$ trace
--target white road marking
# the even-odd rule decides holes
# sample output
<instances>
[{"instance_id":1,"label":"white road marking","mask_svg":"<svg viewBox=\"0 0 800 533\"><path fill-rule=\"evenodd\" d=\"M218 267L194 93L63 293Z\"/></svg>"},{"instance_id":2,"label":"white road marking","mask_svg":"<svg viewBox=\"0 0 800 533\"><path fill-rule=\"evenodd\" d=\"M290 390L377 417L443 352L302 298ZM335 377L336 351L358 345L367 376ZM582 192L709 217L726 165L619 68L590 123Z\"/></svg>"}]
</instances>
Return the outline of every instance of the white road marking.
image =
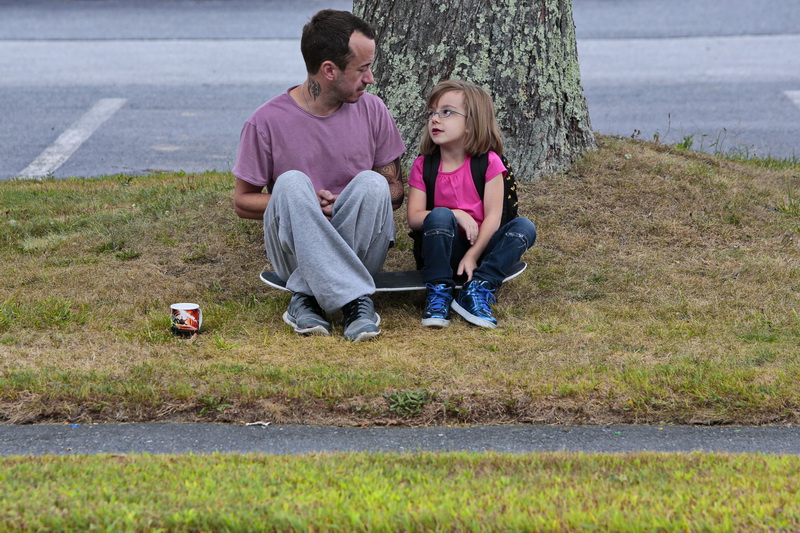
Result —
<instances>
[{"instance_id":1,"label":"white road marking","mask_svg":"<svg viewBox=\"0 0 800 533\"><path fill-rule=\"evenodd\" d=\"M19 178L28 179L35 179L44 177L52 173L65 163L70 156L107 120L128 101L123 98L106 98L98 101L95 105L58 137L54 143L43 151L34 161L19 174Z\"/></svg>"},{"instance_id":2,"label":"white road marking","mask_svg":"<svg viewBox=\"0 0 800 533\"><path fill-rule=\"evenodd\" d=\"M784 93L799 109L800 107L800 90L797 90L793 91L784 91Z\"/></svg>"}]
</instances>

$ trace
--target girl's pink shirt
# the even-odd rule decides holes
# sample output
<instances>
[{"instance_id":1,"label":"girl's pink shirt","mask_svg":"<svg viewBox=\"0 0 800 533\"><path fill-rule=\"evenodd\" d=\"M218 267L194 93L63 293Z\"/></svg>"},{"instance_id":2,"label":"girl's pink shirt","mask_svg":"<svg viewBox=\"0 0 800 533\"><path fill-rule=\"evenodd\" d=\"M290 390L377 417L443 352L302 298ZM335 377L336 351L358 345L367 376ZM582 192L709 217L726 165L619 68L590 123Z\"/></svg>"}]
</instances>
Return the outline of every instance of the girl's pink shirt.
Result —
<instances>
[{"instance_id":1,"label":"girl's pink shirt","mask_svg":"<svg viewBox=\"0 0 800 533\"><path fill-rule=\"evenodd\" d=\"M460 209L468 213L480 226L484 219L483 201L478 194L473 181L470 166L471 157L467 156L464 162L457 170L450 172L443 172L440 167L437 176L434 197L434 207L445 207L451 209ZM424 192L426 188L423 178L423 156L419 156L415 161L409 176L409 185ZM506 169L498 155L490 150L486 175L486 181L489 182L497 176L505 173Z\"/></svg>"}]
</instances>

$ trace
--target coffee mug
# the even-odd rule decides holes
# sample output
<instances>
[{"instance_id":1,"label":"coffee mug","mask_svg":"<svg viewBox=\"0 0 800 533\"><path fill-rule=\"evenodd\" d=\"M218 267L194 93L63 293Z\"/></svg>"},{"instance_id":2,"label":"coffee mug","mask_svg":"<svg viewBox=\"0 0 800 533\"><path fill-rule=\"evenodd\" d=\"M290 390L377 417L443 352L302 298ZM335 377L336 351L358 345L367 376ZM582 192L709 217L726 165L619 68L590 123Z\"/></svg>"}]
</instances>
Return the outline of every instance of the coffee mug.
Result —
<instances>
[{"instance_id":1,"label":"coffee mug","mask_svg":"<svg viewBox=\"0 0 800 533\"><path fill-rule=\"evenodd\" d=\"M202 324L202 313L198 304L190 303L178 303L170 305L171 311L172 331L178 333L195 333L199 331Z\"/></svg>"}]
</instances>

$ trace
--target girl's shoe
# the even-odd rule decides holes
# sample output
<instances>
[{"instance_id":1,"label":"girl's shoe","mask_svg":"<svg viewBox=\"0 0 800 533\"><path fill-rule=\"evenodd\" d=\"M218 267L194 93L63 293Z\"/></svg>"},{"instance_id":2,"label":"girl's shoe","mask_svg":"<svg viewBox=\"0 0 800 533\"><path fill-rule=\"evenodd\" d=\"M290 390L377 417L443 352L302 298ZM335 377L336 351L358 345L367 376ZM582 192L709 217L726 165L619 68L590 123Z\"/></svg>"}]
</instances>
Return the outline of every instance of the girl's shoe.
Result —
<instances>
[{"instance_id":1,"label":"girl's shoe","mask_svg":"<svg viewBox=\"0 0 800 533\"><path fill-rule=\"evenodd\" d=\"M426 283L427 290L426 301L426 306L421 323L422 321L423 326L441 328L449 326L450 309L450 305L453 299L452 292L452 286L445 284L436 284Z\"/></svg>"},{"instance_id":2,"label":"girl's shoe","mask_svg":"<svg viewBox=\"0 0 800 533\"><path fill-rule=\"evenodd\" d=\"M453 300L451 305L453 309L466 320L475 325L492 329L496 328L497 322L492 313L491 304L497 301L494 295L495 289L486 281L474 279L465 284L455 300Z\"/></svg>"}]
</instances>

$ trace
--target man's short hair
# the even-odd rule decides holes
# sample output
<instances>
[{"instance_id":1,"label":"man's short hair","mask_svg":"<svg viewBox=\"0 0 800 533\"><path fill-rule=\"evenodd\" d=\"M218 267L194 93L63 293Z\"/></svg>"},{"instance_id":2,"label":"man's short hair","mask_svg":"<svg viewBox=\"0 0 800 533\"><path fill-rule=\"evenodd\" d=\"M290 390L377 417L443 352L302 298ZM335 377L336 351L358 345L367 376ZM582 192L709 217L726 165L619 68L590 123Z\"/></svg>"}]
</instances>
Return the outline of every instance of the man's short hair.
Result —
<instances>
[{"instance_id":1,"label":"man's short hair","mask_svg":"<svg viewBox=\"0 0 800 533\"><path fill-rule=\"evenodd\" d=\"M324 61L331 60L340 70L345 70L352 56L349 44L350 38L354 32L359 32L368 38L374 40L375 33L372 27L365 21L347 11L332 10L328 9L317 12L303 28L301 43L301 50L308 74L316 74Z\"/></svg>"}]
</instances>

